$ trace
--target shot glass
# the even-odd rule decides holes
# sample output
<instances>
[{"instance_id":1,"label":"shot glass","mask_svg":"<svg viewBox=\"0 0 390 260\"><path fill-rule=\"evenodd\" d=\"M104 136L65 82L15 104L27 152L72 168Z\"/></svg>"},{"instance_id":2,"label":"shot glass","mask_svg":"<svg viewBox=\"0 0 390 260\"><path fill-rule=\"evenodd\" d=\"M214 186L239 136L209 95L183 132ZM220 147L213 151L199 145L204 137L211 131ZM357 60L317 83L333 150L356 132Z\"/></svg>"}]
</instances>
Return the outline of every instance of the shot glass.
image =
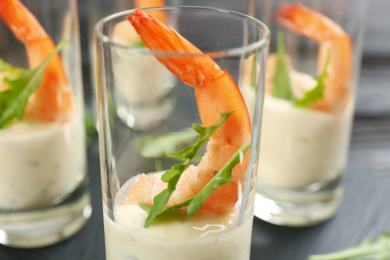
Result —
<instances>
[{"instance_id":1,"label":"shot glass","mask_svg":"<svg viewBox=\"0 0 390 260\"><path fill-rule=\"evenodd\" d=\"M173 82L174 78L152 55L150 60L143 59L133 63L135 66L131 69L127 68L127 72L133 75L126 75L133 79L130 83L125 79L117 79L117 93L116 111L120 119L131 128L138 129L149 129L159 124L161 120L165 120L171 114L173 107L173 100L165 99L164 96L168 95L175 83ZM91 0L87 4L89 12L88 22L91 34L90 39L91 50L93 50L93 27L98 20L113 13L139 8L163 6L172 4L175 0L129 0L125 1L121 0L112 1L102 0L97 1ZM113 33L115 40L119 43L126 45L136 45L141 43L135 32L127 21L117 24ZM91 64L95 64L95 53L91 51L90 56ZM141 78L144 74L148 74L154 70L154 77ZM158 84L154 81L163 81L164 88L155 88ZM120 63L125 62L118 55L116 62ZM138 88L132 87L128 87L128 84L134 84L139 86ZM116 74L118 78L123 74ZM96 77L91 80L94 81Z\"/></svg>"},{"instance_id":2,"label":"shot glass","mask_svg":"<svg viewBox=\"0 0 390 260\"><path fill-rule=\"evenodd\" d=\"M269 31L266 26L252 17L228 10L203 7L165 7L144 9L145 13L132 10L111 15L99 21L95 27L98 122L106 254L107 260L136 259L249 259L253 216L253 209L258 161L260 126L263 91L264 70L268 46ZM141 61L153 59L157 59L168 68L175 80L170 94L162 98L174 100L172 114L150 130L137 130L126 126L115 111L118 100L118 80L127 80L129 88L139 88L132 81L146 80L161 72L159 67L151 66L148 74L134 76L129 71ZM163 44L150 50L145 47L120 43L115 40L115 27L126 20L128 16L133 23L139 22L137 32L155 31L155 36L143 40L144 44ZM199 210L189 214L190 204L177 205L187 199L195 202L214 181L221 178L221 168L232 157L239 158L233 169L232 181L221 182L201 206ZM228 111L234 111L211 136L203 139L208 144L200 148L199 137L204 136L203 127L209 128L228 114L220 115ZM170 208L158 218L151 217L160 204L162 210ZM178 182L166 177L179 168ZM167 191L172 193L167 205L160 200ZM175 42L170 49L163 49L169 37ZM153 15L153 26L146 28L141 25L152 19L147 15ZM165 88L163 81L155 81L155 88ZM161 22L172 29L163 34ZM250 144L250 150L236 153L240 149L249 147L243 143ZM174 188L165 189L168 182ZM122 63L115 62L119 55Z\"/></svg>"},{"instance_id":3,"label":"shot glass","mask_svg":"<svg viewBox=\"0 0 390 260\"><path fill-rule=\"evenodd\" d=\"M0 84L1 88L0 135L0 243L7 246L25 248L46 246L64 240L77 232L84 224L91 214L89 193L87 189L85 132L83 114L84 110L79 41L78 18L76 1L31 0L27 1L10 0L0 2Z\"/></svg>"},{"instance_id":4,"label":"shot glass","mask_svg":"<svg viewBox=\"0 0 390 260\"><path fill-rule=\"evenodd\" d=\"M134 73L132 84L142 84L142 87L136 89L127 87L126 81L123 81L122 88L119 84L117 95L119 96L117 104L117 112L122 121L130 127L136 129L145 129L152 128L171 114L173 107L172 100L165 99L164 96L169 94L172 88L175 84L171 76L155 59L139 61L132 70L128 70L128 73ZM113 13L139 8L168 6L181 5L188 5L205 6L223 8L237 11L248 14L248 3L244 1L239 3L235 0L226 0L222 1L216 0L208 1L210 0L87 0L88 17L88 21L90 44L91 48L90 57L91 64L95 64L95 54L93 51L93 27L98 20ZM134 45L138 39L135 35L134 30L129 29L130 25L126 22L117 25L116 32L116 41L120 42L124 44ZM160 72L153 77L147 80L141 79L137 81L137 75L142 75L149 72L151 66L155 66L160 67ZM156 84L153 82L161 80L165 82L165 88L155 89ZM91 73L93 76L92 81L95 81L95 76ZM121 62L120 57L117 62ZM132 92L137 91L136 95Z\"/></svg>"},{"instance_id":5,"label":"shot glass","mask_svg":"<svg viewBox=\"0 0 390 260\"><path fill-rule=\"evenodd\" d=\"M343 193L343 185L342 178L347 166L351 127L354 113L354 100L360 71L365 14L365 1L331 1L324 1L285 1L255 1L254 16L265 21L273 33L270 46L270 53L267 63L266 87L257 188L255 211L256 216L274 224L290 226L308 226L330 219L337 212Z\"/></svg>"}]
</instances>

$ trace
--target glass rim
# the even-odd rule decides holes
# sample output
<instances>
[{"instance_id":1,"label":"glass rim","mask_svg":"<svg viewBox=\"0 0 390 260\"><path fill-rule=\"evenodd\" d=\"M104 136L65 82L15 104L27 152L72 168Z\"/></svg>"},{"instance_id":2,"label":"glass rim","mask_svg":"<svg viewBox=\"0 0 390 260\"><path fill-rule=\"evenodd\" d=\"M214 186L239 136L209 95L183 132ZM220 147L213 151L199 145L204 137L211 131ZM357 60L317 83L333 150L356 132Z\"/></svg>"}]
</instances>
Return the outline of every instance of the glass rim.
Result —
<instances>
[{"instance_id":1,"label":"glass rim","mask_svg":"<svg viewBox=\"0 0 390 260\"><path fill-rule=\"evenodd\" d=\"M266 24L251 16L240 12L222 8L199 6L164 6L160 7L139 8L146 11L151 10L163 10L186 9L191 9L206 10L225 13L244 19L248 19L258 25L262 35L261 39L247 45L243 46L226 49L222 49L217 51L197 53L168 51L161 51L151 50L147 48L127 45L122 44L116 41L111 40L107 35L101 32L103 25L115 19L123 16L127 16L135 12L136 9L129 10L115 13L111 15L104 17L98 21L94 27L94 32L95 38L97 38L104 44L135 53L160 56L180 57L187 56L201 56L206 55L212 57L219 57L237 55L243 54L257 49L263 46L266 46L270 38L270 31Z\"/></svg>"}]
</instances>

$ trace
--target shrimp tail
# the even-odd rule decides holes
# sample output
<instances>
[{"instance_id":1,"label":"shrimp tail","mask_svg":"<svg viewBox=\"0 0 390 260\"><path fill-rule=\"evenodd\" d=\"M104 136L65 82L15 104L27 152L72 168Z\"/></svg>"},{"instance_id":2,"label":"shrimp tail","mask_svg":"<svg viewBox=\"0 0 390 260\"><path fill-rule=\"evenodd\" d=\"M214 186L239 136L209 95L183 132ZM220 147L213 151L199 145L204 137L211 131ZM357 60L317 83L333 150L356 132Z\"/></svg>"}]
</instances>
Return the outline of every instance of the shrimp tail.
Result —
<instances>
[{"instance_id":1,"label":"shrimp tail","mask_svg":"<svg viewBox=\"0 0 390 260\"><path fill-rule=\"evenodd\" d=\"M288 29L296 33L312 39L318 42L324 41L324 40L335 36L336 35L342 36L346 34L341 27L337 24L327 17L308 8L304 6L297 4L281 4L278 8L275 14L275 19L279 24ZM332 27L332 31L328 30Z\"/></svg>"},{"instance_id":2,"label":"shrimp tail","mask_svg":"<svg viewBox=\"0 0 390 260\"><path fill-rule=\"evenodd\" d=\"M47 34L38 21L25 6L18 1L0 0L0 17L4 23L12 32L16 38L20 41L25 44L32 40L41 39L47 37Z\"/></svg>"},{"instance_id":3,"label":"shrimp tail","mask_svg":"<svg viewBox=\"0 0 390 260\"><path fill-rule=\"evenodd\" d=\"M136 8L141 8L154 7L165 6L165 1L163 0L135 0L135 4Z\"/></svg>"},{"instance_id":4,"label":"shrimp tail","mask_svg":"<svg viewBox=\"0 0 390 260\"><path fill-rule=\"evenodd\" d=\"M223 73L219 67L210 57L203 55L200 50L186 39L180 35L172 28L166 26L153 16L149 15L143 10L137 9L134 14L128 16L128 19L147 47L152 50L155 51L190 53L194 54L194 57L169 57L169 58L160 56L156 58L169 70L175 75L179 77L183 82L193 87L198 87L202 86L204 82L222 75Z\"/></svg>"},{"instance_id":5,"label":"shrimp tail","mask_svg":"<svg viewBox=\"0 0 390 260\"><path fill-rule=\"evenodd\" d=\"M43 74L42 83L28 100L25 115L49 121L58 121L63 122L69 120L73 109L73 98L72 91L65 73L60 56L57 53L48 64ZM18 40L24 44L26 49L30 68L37 68L55 49L55 44L35 17L19 0L0 0L0 18Z\"/></svg>"},{"instance_id":6,"label":"shrimp tail","mask_svg":"<svg viewBox=\"0 0 390 260\"><path fill-rule=\"evenodd\" d=\"M297 4L284 4L279 6L275 14L275 20L284 27L298 34L316 41L319 45L318 60L319 65L318 72L320 75L324 68L329 50L331 50L331 65L329 69L329 76L332 77L337 78L349 84L353 74L353 69L352 44L349 37L340 25L339 25L327 17L304 6Z\"/></svg>"},{"instance_id":7,"label":"shrimp tail","mask_svg":"<svg viewBox=\"0 0 390 260\"><path fill-rule=\"evenodd\" d=\"M327 86L324 92L325 97L321 100L315 102L310 106L314 109L329 112L337 112L342 110L346 103L350 92L350 86L353 81L353 50L351 41L347 33L343 30L341 26L325 16L304 6L297 4L284 4L279 6L275 14L275 20L282 26L298 34L313 40L317 42L319 46L318 51L318 74L321 75L326 68L328 77L325 80ZM330 54L330 59L329 66L326 65Z\"/></svg>"}]
</instances>

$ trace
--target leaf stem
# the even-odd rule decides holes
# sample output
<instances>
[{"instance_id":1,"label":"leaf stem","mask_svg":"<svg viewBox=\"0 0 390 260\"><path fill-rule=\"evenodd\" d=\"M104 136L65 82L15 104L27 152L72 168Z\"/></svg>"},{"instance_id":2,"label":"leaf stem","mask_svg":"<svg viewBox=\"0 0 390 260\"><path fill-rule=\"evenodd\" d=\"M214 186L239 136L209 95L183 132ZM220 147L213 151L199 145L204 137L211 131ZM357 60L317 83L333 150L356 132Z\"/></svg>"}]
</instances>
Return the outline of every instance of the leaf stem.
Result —
<instances>
[{"instance_id":1,"label":"leaf stem","mask_svg":"<svg viewBox=\"0 0 390 260\"><path fill-rule=\"evenodd\" d=\"M308 260L346 260L359 259L364 260L362 259L379 260L385 260L390 258L390 241L389 237L387 233L383 233L378 239L375 243L369 241L365 242L358 246L347 249L337 252L328 254L320 255L313 255L309 256Z\"/></svg>"}]
</instances>

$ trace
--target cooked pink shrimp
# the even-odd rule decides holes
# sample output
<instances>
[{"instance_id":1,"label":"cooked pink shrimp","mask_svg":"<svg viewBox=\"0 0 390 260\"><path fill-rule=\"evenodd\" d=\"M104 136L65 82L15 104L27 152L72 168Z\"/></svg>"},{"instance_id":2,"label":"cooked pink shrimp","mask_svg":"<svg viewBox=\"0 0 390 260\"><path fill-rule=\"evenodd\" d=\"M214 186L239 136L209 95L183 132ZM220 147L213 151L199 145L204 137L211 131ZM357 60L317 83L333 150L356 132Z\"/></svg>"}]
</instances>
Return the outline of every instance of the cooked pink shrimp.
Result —
<instances>
[{"instance_id":1,"label":"cooked pink shrimp","mask_svg":"<svg viewBox=\"0 0 390 260\"><path fill-rule=\"evenodd\" d=\"M134 0L135 6L135 8L140 9L140 8L157 7L161 7L166 5L165 0ZM167 18L165 13L161 12L153 12L153 16L162 22L166 22Z\"/></svg>"},{"instance_id":2,"label":"cooked pink shrimp","mask_svg":"<svg viewBox=\"0 0 390 260\"><path fill-rule=\"evenodd\" d=\"M185 83L195 88L195 93L200 117L204 126L211 126L219 120L221 112L235 111L210 138L207 147L207 151L198 166L189 166L180 178L167 206L174 205L182 202L198 193L213 176L214 171L219 171L231 157L242 145L250 142L251 136L251 128L250 121L246 106L239 90L233 79L226 71L222 71L219 67L210 57L205 55L197 48L175 31L141 10L136 10L134 14L129 16L129 20L148 48L156 50L191 53L199 56L173 58L157 57L160 62ZM216 189L206 202L202 209L220 213L229 212L238 200L240 188L243 188L248 161L249 153L245 153L243 162L235 166L232 173L233 181L226 184ZM166 183L152 175L141 175L138 181L132 188L127 196L126 203L145 203L151 205L154 197L166 187Z\"/></svg>"},{"instance_id":3,"label":"cooked pink shrimp","mask_svg":"<svg viewBox=\"0 0 390 260\"><path fill-rule=\"evenodd\" d=\"M275 14L275 18L277 22L286 28L299 34L314 40L319 44L318 59L318 72L321 74L325 66L329 51L331 56L328 71L328 75L325 81L326 88L324 93L325 97L321 100L314 102L311 106L313 109L331 112L335 110L346 101L350 92L350 87L353 77L353 54L351 42L347 33L336 23L327 17L308 8L298 4L282 4L277 10Z\"/></svg>"},{"instance_id":4,"label":"cooked pink shrimp","mask_svg":"<svg viewBox=\"0 0 390 260\"><path fill-rule=\"evenodd\" d=\"M133 42L139 42L139 37L137 33L136 33L134 29L128 21L124 20L116 24L114 28L113 37L114 40L119 43L126 44ZM165 6L165 0L134 0L134 5L136 9L154 7L158 7ZM152 15L162 22L165 23L167 19L166 14L162 12L156 11Z\"/></svg>"},{"instance_id":5,"label":"cooked pink shrimp","mask_svg":"<svg viewBox=\"0 0 390 260\"><path fill-rule=\"evenodd\" d=\"M57 53L47 66L44 72L42 80L42 85L38 87L28 101L25 113L26 116L42 119L48 121L58 121L63 122L69 120L73 107L73 98L72 91L64 71L59 55ZM40 65L55 49L55 45L52 40L47 34L40 24L30 11L18 0L0 0L0 18L12 32L16 38L22 42L25 46L27 53L30 67L34 68Z\"/></svg>"}]
</instances>

